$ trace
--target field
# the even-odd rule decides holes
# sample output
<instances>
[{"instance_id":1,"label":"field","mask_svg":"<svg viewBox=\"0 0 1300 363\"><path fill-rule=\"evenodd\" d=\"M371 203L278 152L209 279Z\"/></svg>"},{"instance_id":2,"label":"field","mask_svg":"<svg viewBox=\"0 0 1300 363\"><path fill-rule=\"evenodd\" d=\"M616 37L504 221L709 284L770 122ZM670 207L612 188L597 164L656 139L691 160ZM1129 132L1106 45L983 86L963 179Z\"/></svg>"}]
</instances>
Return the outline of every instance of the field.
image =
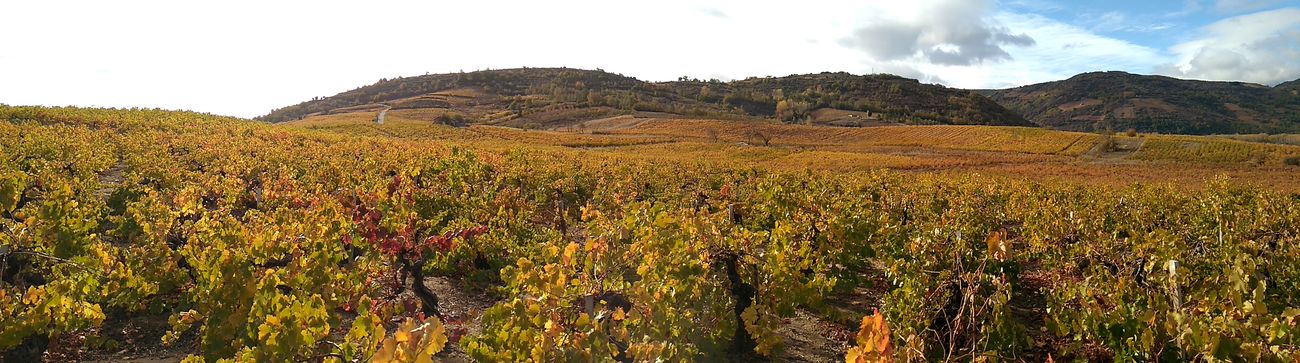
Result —
<instances>
[{"instance_id":1,"label":"field","mask_svg":"<svg viewBox=\"0 0 1300 363\"><path fill-rule=\"evenodd\" d=\"M1162 184L1185 190L1203 189L1209 181L1225 178L1233 183L1280 191L1300 191L1299 168L1285 163L1288 157L1300 157L1300 146L1246 142L1220 137L1165 135L1115 136L1120 144L1133 145L1133 149L1104 152L1096 151L1101 135L1020 127L978 126L889 126L852 128L777 124L760 121L730 121L621 116L591 121L554 130L526 130L503 127L477 126L454 128L414 119L374 126L374 112L314 117L284 125L289 127L319 129L330 124L332 132L439 141L439 145L454 145L503 151L522 148L567 154L575 152L637 160L796 171L809 169L836 172L866 173L882 169L911 173L979 174L991 177L1033 180L1037 182L1118 186L1140 184Z\"/></svg>"},{"instance_id":2,"label":"field","mask_svg":"<svg viewBox=\"0 0 1300 363\"><path fill-rule=\"evenodd\" d=\"M560 130L528 130L482 125L456 128L395 111L379 126L370 110L319 116L277 125L186 112L0 106L0 348L4 361L134 360L193 361L1005 361L1296 361L1300 354L1300 169L1283 162L1300 148L1205 137L1146 135L1119 142L1134 149L1100 150L1101 135L1012 127L966 126L888 126L861 128L785 125L761 122L614 117Z\"/></svg>"}]
</instances>

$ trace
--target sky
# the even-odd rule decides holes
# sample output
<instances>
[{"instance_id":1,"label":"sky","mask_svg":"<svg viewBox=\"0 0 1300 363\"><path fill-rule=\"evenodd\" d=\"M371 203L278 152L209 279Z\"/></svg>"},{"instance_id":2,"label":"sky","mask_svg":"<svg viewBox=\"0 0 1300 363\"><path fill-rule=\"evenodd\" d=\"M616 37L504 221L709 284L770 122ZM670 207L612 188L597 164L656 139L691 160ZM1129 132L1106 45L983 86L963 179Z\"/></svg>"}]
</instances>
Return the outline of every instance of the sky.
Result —
<instances>
[{"instance_id":1,"label":"sky","mask_svg":"<svg viewBox=\"0 0 1300 363\"><path fill-rule=\"evenodd\" d=\"M891 73L958 88L1002 88L1063 79L1082 72L1115 70L1196 79L1252 82L1269 85L1300 78L1300 0L1009 0L599 1L425 1L403 0L342 1L2 0L0 12L0 103L14 105L137 107L180 109L251 118L273 109L371 84L382 78L527 66L601 69L650 81L674 80L681 77L725 80L829 71L859 74Z\"/></svg>"}]
</instances>

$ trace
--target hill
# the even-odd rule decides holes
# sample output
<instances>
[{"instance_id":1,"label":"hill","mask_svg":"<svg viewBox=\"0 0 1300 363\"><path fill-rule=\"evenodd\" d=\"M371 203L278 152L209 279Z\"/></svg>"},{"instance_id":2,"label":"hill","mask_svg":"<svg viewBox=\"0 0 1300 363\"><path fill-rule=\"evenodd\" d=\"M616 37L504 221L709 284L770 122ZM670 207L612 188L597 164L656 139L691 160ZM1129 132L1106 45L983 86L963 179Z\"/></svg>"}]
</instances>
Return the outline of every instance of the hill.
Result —
<instances>
[{"instance_id":1,"label":"hill","mask_svg":"<svg viewBox=\"0 0 1300 363\"><path fill-rule=\"evenodd\" d=\"M1300 91L1300 79L1298 79L1278 84L1273 88L1280 90L1285 90L1291 92L1293 95Z\"/></svg>"},{"instance_id":2,"label":"hill","mask_svg":"<svg viewBox=\"0 0 1300 363\"><path fill-rule=\"evenodd\" d=\"M270 122L284 122L317 115L385 109L407 110L406 115L451 124L488 124L535 128L563 127L583 121L634 113L647 113L728 119L777 118L785 121L854 126L873 124L968 124L1026 126L1031 124L1015 113L974 92L921 83L915 80L889 75L854 75L846 73L828 73L747 79L729 82L682 79L671 82L647 82L603 71L559 68L520 68L385 79L371 85L275 110L259 119Z\"/></svg>"},{"instance_id":3,"label":"hill","mask_svg":"<svg viewBox=\"0 0 1300 363\"><path fill-rule=\"evenodd\" d=\"M1300 84L1294 81L1274 87L1238 82L1218 82L1186 80L1160 76L1148 76L1117 72L1096 72L1081 74L1065 80L1000 90L980 92L1039 125L1063 130L1090 131L1109 128L1117 130L1132 128L1142 132L1193 134L1283 133L1300 131L1300 96L1294 91Z\"/></svg>"}]
</instances>

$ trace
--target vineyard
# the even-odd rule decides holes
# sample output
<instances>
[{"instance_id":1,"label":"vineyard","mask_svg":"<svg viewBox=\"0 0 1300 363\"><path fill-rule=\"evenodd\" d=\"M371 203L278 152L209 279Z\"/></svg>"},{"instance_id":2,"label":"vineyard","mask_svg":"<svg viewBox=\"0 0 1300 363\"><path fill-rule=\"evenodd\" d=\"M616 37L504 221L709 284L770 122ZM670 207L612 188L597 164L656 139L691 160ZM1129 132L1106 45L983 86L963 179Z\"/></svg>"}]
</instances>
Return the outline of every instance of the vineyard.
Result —
<instances>
[{"instance_id":1,"label":"vineyard","mask_svg":"<svg viewBox=\"0 0 1300 363\"><path fill-rule=\"evenodd\" d=\"M1147 140L1144 146L1135 156L1140 159L1149 160L1178 160L1195 159L1223 163L1241 162L1266 163L1275 163L1296 154L1294 146L1264 144L1216 138L1198 138L1171 136L1162 136Z\"/></svg>"},{"instance_id":2,"label":"vineyard","mask_svg":"<svg viewBox=\"0 0 1300 363\"><path fill-rule=\"evenodd\" d=\"M407 118L397 111L389 113L390 122L376 126L374 111L313 116L280 126L343 134L434 141L441 145L504 153L523 149L564 159L593 157L730 168L861 173L885 169L904 172L949 172L1038 181L1125 187L1135 184L1170 184L1183 189L1205 189L1210 181L1224 176L1234 184L1286 192L1300 191L1295 160L1300 160L1300 146L1234 141L1219 137L1166 135L1114 136L1121 144L1114 152L1099 151L1104 135L1018 127L934 125L930 126L840 127L794 125L757 121L735 121L623 116L594 120L551 130L531 130L481 125L456 128L424 119Z\"/></svg>"},{"instance_id":3,"label":"vineyard","mask_svg":"<svg viewBox=\"0 0 1300 363\"><path fill-rule=\"evenodd\" d=\"M1123 187L1041 182L968 173L840 172L789 167L791 155L842 160L846 152L734 146L746 134L718 129L720 143L708 143L708 129L673 127L701 140L668 140L650 124L606 136L493 128L405 127L399 113L382 125L322 122L283 126L186 112L0 106L0 353L5 361L107 359L164 354L187 361L836 361L1297 361L1300 347L1300 194L1240 185L1222 177L1193 190L1167 184L1139 184ZM901 132L934 132L936 142L975 152L1016 141L1017 152L1064 157L1083 153L1096 135L1023 129L946 126L845 130L848 134L775 134L809 144L851 139L892 147ZM654 149L690 150L703 159L721 152L743 154L756 163L697 162ZM468 290L485 309L455 304ZM1148 141L1142 153L1177 154ZM887 157L865 157L864 163L903 163ZM640 151L597 152L606 146Z\"/></svg>"},{"instance_id":4,"label":"vineyard","mask_svg":"<svg viewBox=\"0 0 1300 363\"><path fill-rule=\"evenodd\" d=\"M758 124L754 122L705 120L677 120L667 119L643 122L628 128L619 128L618 133L682 136L701 138L707 137L730 141L802 145L911 146L936 147L963 150L1016 152L1038 154L1080 155L1096 144L1097 134L1052 131L1038 128L983 126L898 126L851 128L772 124Z\"/></svg>"}]
</instances>

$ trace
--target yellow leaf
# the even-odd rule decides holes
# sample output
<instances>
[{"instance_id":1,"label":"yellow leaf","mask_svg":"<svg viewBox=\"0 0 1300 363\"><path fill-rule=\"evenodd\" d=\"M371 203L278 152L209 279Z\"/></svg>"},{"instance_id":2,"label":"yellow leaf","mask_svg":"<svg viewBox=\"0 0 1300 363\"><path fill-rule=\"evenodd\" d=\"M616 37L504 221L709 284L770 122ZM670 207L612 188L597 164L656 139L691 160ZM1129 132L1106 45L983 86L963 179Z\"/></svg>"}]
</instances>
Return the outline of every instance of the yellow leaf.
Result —
<instances>
[{"instance_id":1,"label":"yellow leaf","mask_svg":"<svg viewBox=\"0 0 1300 363\"><path fill-rule=\"evenodd\" d=\"M556 335L560 333L560 329L559 324L557 324L553 321L548 319L544 324L544 330L547 334L552 335Z\"/></svg>"},{"instance_id":2,"label":"yellow leaf","mask_svg":"<svg viewBox=\"0 0 1300 363\"><path fill-rule=\"evenodd\" d=\"M1006 235L1006 231L997 231L990 234L986 240L986 242L990 256L997 261L1005 261L1009 256L1009 248L1008 243L1005 239Z\"/></svg>"},{"instance_id":3,"label":"yellow leaf","mask_svg":"<svg viewBox=\"0 0 1300 363\"><path fill-rule=\"evenodd\" d=\"M581 313L578 318L576 322L576 326L581 328L585 328L586 326L590 324L590 319L589 315L585 313Z\"/></svg>"},{"instance_id":4,"label":"yellow leaf","mask_svg":"<svg viewBox=\"0 0 1300 363\"><path fill-rule=\"evenodd\" d=\"M430 336L431 347L430 354L436 354L442 351L445 347L448 341L448 338L446 334L445 327L441 322L435 320L434 327Z\"/></svg>"},{"instance_id":5,"label":"yellow leaf","mask_svg":"<svg viewBox=\"0 0 1300 363\"><path fill-rule=\"evenodd\" d=\"M445 333L445 326L437 319L429 319L425 328L423 347L422 351L417 358L417 362L431 362L431 357L444 349L448 339Z\"/></svg>"},{"instance_id":6,"label":"yellow leaf","mask_svg":"<svg viewBox=\"0 0 1300 363\"><path fill-rule=\"evenodd\" d=\"M758 320L756 307L751 305L742 312L741 317L745 326L756 325Z\"/></svg>"},{"instance_id":7,"label":"yellow leaf","mask_svg":"<svg viewBox=\"0 0 1300 363\"><path fill-rule=\"evenodd\" d=\"M422 351L420 355L419 353L416 357L415 356L414 363L433 363L432 356L433 355L425 354Z\"/></svg>"},{"instance_id":8,"label":"yellow leaf","mask_svg":"<svg viewBox=\"0 0 1300 363\"><path fill-rule=\"evenodd\" d=\"M372 363L383 363L394 362L396 357L395 354L397 344L393 337L389 337L384 339L379 350L375 352L375 353L371 360Z\"/></svg>"},{"instance_id":9,"label":"yellow leaf","mask_svg":"<svg viewBox=\"0 0 1300 363\"><path fill-rule=\"evenodd\" d=\"M884 362L891 361L892 355L890 344L890 332L882 314L877 311L870 315L864 316L856 338L857 346L852 348L849 353L854 354L856 359L863 362ZM846 354L846 360L851 358Z\"/></svg>"},{"instance_id":10,"label":"yellow leaf","mask_svg":"<svg viewBox=\"0 0 1300 363\"><path fill-rule=\"evenodd\" d=\"M411 340L411 332L414 328L414 321L409 318L399 326L394 333L393 338L395 341L395 343L405 343Z\"/></svg>"},{"instance_id":11,"label":"yellow leaf","mask_svg":"<svg viewBox=\"0 0 1300 363\"><path fill-rule=\"evenodd\" d=\"M386 340L387 333L383 326L377 322L373 322L374 340L369 348L374 349L384 341Z\"/></svg>"},{"instance_id":12,"label":"yellow leaf","mask_svg":"<svg viewBox=\"0 0 1300 363\"><path fill-rule=\"evenodd\" d=\"M615 311L613 315L613 319L616 321L621 321L625 319L625 312L623 308L622 307L618 307Z\"/></svg>"},{"instance_id":13,"label":"yellow leaf","mask_svg":"<svg viewBox=\"0 0 1300 363\"><path fill-rule=\"evenodd\" d=\"M866 361L863 355L863 350L859 347L853 347L846 353L845 360L846 363L865 363Z\"/></svg>"},{"instance_id":14,"label":"yellow leaf","mask_svg":"<svg viewBox=\"0 0 1300 363\"><path fill-rule=\"evenodd\" d=\"M570 265L579 247L577 243L571 242L564 248L563 258L562 260L564 265Z\"/></svg>"}]
</instances>

